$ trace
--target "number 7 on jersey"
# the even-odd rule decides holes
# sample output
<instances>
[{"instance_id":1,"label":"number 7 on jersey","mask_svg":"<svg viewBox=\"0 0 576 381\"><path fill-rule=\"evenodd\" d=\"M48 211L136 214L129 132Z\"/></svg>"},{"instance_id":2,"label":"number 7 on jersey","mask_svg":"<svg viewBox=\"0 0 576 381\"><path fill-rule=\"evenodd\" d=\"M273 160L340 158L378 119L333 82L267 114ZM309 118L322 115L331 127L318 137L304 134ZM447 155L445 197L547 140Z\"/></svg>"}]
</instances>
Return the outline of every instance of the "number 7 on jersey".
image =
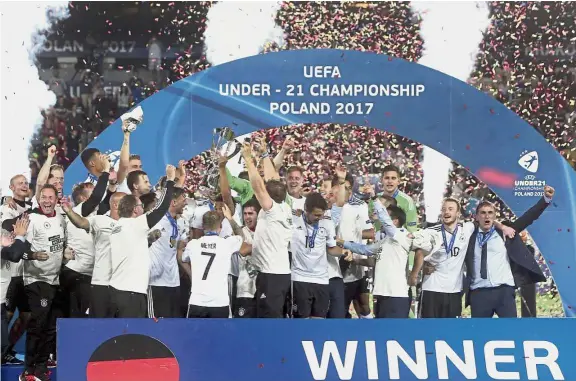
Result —
<instances>
[{"instance_id":1,"label":"number 7 on jersey","mask_svg":"<svg viewBox=\"0 0 576 381\"><path fill-rule=\"evenodd\" d=\"M206 280L209 273L210 269L212 265L216 254L215 253L201 252L201 255L210 257L208 261L203 275L202 280Z\"/></svg>"}]
</instances>

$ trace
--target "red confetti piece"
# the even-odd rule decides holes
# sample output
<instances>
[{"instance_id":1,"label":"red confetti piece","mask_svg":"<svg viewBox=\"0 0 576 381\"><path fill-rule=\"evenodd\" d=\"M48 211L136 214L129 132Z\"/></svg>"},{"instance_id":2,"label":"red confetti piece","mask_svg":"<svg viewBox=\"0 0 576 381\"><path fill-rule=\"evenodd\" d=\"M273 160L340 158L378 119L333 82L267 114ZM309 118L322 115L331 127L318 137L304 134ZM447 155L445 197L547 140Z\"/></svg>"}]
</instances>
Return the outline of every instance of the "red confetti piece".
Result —
<instances>
[{"instance_id":1,"label":"red confetti piece","mask_svg":"<svg viewBox=\"0 0 576 381\"><path fill-rule=\"evenodd\" d=\"M264 368L264 364L260 363L262 364L259 364L259 368L261 369Z\"/></svg>"},{"instance_id":2,"label":"red confetti piece","mask_svg":"<svg viewBox=\"0 0 576 381\"><path fill-rule=\"evenodd\" d=\"M518 139L520 136L520 134L517 134L513 137L516 139Z\"/></svg>"},{"instance_id":3,"label":"red confetti piece","mask_svg":"<svg viewBox=\"0 0 576 381\"><path fill-rule=\"evenodd\" d=\"M391 112L387 112L389 111L385 112L385 116L389 117L390 115L391 117Z\"/></svg>"},{"instance_id":4,"label":"red confetti piece","mask_svg":"<svg viewBox=\"0 0 576 381\"><path fill-rule=\"evenodd\" d=\"M550 260L548 260L548 262L550 265L554 265L556 263L554 261Z\"/></svg>"},{"instance_id":5,"label":"red confetti piece","mask_svg":"<svg viewBox=\"0 0 576 381\"><path fill-rule=\"evenodd\" d=\"M505 173L492 168L481 168L477 173L477 177L486 184L504 188L512 188L517 177L516 174L509 173Z\"/></svg>"},{"instance_id":6,"label":"red confetti piece","mask_svg":"<svg viewBox=\"0 0 576 381\"><path fill-rule=\"evenodd\" d=\"M495 111L492 109L490 109L490 112L491 114L495 114Z\"/></svg>"},{"instance_id":7,"label":"red confetti piece","mask_svg":"<svg viewBox=\"0 0 576 381\"><path fill-rule=\"evenodd\" d=\"M470 150L470 145L466 145L465 149L466 147L466 150Z\"/></svg>"},{"instance_id":8,"label":"red confetti piece","mask_svg":"<svg viewBox=\"0 0 576 381\"><path fill-rule=\"evenodd\" d=\"M467 105L465 103L463 106L464 109L467 109Z\"/></svg>"}]
</instances>

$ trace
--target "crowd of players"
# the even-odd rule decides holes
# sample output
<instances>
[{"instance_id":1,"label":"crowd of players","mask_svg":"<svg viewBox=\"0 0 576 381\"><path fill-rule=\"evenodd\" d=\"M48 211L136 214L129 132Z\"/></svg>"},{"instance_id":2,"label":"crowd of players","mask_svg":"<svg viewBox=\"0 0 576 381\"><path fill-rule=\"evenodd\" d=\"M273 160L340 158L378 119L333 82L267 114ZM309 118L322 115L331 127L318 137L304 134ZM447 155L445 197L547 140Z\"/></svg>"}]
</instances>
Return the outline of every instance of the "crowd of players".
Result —
<instances>
[{"instance_id":1,"label":"crowd of players","mask_svg":"<svg viewBox=\"0 0 576 381\"><path fill-rule=\"evenodd\" d=\"M496 206L485 200L476 207L476 223L461 221L461 204L451 197L444 201L439 225L420 230L414 200L399 189L401 174L396 165L385 165L380 174L381 191L361 175L354 177L342 163L330 177L323 180L318 193L304 187L304 169L292 165L283 177L278 174L286 155L298 143L287 138L280 153L272 159L264 137L243 144L241 153L247 170L236 177L227 172L227 156L218 157L218 186L192 202L184 188L186 177L185 161L166 167L166 175L153 187L137 155L131 155L129 122L123 122L124 137L117 171L112 168L109 157L95 149L85 149L80 156L93 181L75 185L70 199L62 194L64 174L60 166L51 164L57 147L49 147L49 156L38 177L35 195L30 199L29 183L22 174L11 178L12 195L2 207L2 284L3 338L7 338L7 322L17 308L20 320L3 346L3 359L15 362L10 347L26 327L26 358L22 380L49 379L48 363L55 350L55 318L185 318L349 318L352 305L360 318L409 318L412 306L421 318L460 318L464 293L473 317L516 317L515 289L546 280L520 235L548 206L555 191L547 185L543 199L513 223L496 222ZM190 219L184 218L186 208L193 210ZM409 256L414 252L414 264L410 269ZM412 288L421 283L417 298Z\"/></svg>"}]
</instances>

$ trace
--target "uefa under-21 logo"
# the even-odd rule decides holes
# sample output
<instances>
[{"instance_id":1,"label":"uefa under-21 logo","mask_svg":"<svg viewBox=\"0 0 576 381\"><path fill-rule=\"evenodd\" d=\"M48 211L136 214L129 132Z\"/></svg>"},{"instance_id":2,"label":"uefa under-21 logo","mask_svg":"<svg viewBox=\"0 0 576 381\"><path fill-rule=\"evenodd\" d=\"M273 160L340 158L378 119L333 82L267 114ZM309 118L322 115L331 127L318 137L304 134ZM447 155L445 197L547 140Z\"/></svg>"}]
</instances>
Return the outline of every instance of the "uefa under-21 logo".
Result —
<instances>
[{"instance_id":1,"label":"uefa under-21 logo","mask_svg":"<svg viewBox=\"0 0 576 381\"><path fill-rule=\"evenodd\" d=\"M539 159L538 154L536 151L526 152L528 151L523 151L520 156L518 163L521 167L528 171L532 173L536 173L538 169L539 165Z\"/></svg>"}]
</instances>

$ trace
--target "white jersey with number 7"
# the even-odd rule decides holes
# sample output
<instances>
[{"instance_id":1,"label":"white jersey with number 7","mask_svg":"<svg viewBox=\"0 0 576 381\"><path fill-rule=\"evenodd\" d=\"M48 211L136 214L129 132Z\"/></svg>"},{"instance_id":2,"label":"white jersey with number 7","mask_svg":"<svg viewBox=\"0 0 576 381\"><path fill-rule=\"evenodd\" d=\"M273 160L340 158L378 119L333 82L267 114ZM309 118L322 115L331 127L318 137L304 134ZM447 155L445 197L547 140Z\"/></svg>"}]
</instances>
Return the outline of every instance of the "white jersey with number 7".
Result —
<instances>
[{"instance_id":1,"label":"white jersey with number 7","mask_svg":"<svg viewBox=\"0 0 576 381\"><path fill-rule=\"evenodd\" d=\"M228 281L228 276L231 258L234 253L240 250L243 241L241 237L237 236L231 236L227 238L223 238L213 235L209 235L190 241L187 245L182 257L183 262L190 262L192 271L190 305L206 307L221 307L229 305Z\"/></svg>"}]
</instances>

